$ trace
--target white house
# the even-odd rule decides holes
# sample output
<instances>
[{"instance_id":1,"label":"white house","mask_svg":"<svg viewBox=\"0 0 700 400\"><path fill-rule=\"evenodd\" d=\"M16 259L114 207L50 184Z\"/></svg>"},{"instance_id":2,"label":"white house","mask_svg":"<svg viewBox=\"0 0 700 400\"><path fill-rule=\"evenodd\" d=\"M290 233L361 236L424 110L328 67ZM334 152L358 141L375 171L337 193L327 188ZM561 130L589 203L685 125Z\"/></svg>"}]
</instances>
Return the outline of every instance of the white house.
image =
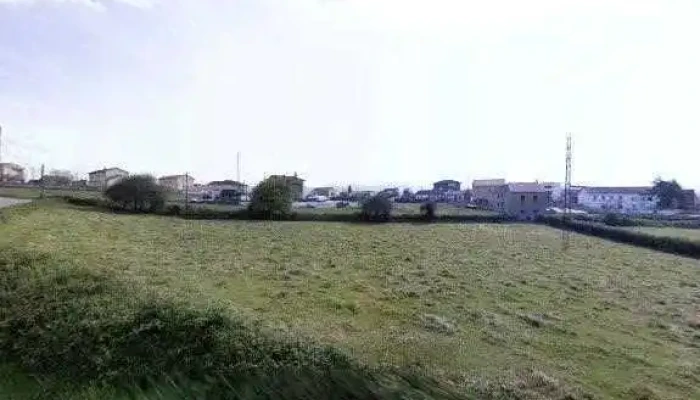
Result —
<instances>
[{"instance_id":1,"label":"white house","mask_svg":"<svg viewBox=\"0 0 700 400\"><path fill-rule=\"evenodd\" d=\"M125 177L129 176L128 172L119 168L104 168L104 169L91 172L89 174L88 186L95 187L103 189L109 187L118 182Z\"/></svg>"},{"instance_id":2,"label":"white house","mask_svg":"<svg viewBox=\"0 0 700 400\"><path fill-rule=\"evenodd\" d=\"M195 179L188 175L172 175L170 176L164 176L158 179L159 184L168 188L172 190L179 191L183 191L187 188L192 188L194 185Z\"/></svg>"},{"instance_id":3,"label":"white house","mask_svg":"<svg viewBox=\"0 0 700 400\"><path fill-rule=\"evenodd\" d=\"M18 164L10 163L0 163L0 182L24 182L25 178L25 169Z\"/></svg>"},{"instance_id":4,"label":"white house","mask_svg":"<svg viewBox=\"0 0 700 400\"><path fill-rule=\"evenodd\" d=\"M657 210L658 198L652 194L652 187L586 187L581 190L578 196L578 204L583 207L604 212L612 212L626 214L648 214L653 213Z\"/></svg>"}]
</instances>

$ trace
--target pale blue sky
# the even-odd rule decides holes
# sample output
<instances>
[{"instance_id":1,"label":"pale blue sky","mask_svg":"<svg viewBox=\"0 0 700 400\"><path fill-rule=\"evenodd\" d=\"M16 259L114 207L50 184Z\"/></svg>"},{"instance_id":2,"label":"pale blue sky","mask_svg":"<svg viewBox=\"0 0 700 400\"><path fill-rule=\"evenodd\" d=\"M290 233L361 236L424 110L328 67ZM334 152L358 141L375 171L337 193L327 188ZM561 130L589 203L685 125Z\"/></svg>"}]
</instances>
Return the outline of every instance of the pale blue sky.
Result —
<instances>
[{"instance_id":1,"label":"pale blue sky","mask_svg":"<svg viewBox=\"0 0 700 400\"><path fill-rule=\"evenodd\" d=\"M3 160L85 172L105 166L120 166L134 172L148 172L158 175L188 171L200 181L236 177L235 152L242 152L242 179L255 183L265 174L298 172L310 185L399 183L420 186L445 177L468 182L476 178L504 177L516 181L537 179L561 181L563 177L565 132L574 133L574 183L610 185L646 184L657 175L676 178L686 186L700 188L697 156L700 143L700 23L700 1L556 0L505 1L317 0L92 0L0 0L0 123L4 129Z\"/></svg>"}]
</instances>

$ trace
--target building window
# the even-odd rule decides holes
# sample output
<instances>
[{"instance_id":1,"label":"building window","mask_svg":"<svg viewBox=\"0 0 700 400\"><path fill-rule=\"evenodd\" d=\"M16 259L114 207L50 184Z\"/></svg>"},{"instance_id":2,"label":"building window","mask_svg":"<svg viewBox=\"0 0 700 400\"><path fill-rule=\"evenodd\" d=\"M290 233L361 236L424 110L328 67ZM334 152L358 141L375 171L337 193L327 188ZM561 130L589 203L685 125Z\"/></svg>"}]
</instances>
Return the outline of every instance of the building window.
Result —
<instances>
[{"instance_id":1,"label":"building window","mask_svg":"<svg viewBox=\"0 0 700 400\"><path fill-rule=\"evenodd\" d=\"M536 202L538 201L538 195L534 195L533 197L533 201Z\"/></svg>"},{"instance_id":2,"label":"building window","mask_svg":"<svg viewBox=\"0 0 700 400\"><path fill-rule=\"evenodd\" d=\"M521 214L525 214L525 210L522 210L521 208L520 212Z\"/></svg>"},{"instance_id":3,"label":"building window","mask_svg":"<svg viewBox=\"0 0 700 400\"><path fill-rule=\"evenodd\" d=\"M521 203L524 203L525 201L525 195L521 195L520 197Z\"/></svg>"}]
</instances>

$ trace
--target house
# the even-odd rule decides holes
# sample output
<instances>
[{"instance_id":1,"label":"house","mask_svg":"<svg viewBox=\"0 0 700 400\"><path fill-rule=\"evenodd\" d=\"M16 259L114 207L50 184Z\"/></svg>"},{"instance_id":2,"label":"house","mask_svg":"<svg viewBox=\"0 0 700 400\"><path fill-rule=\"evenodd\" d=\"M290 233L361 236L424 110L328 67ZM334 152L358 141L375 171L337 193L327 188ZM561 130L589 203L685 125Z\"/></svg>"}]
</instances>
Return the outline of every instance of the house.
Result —
<instances>
[{"instance_id":1,"label":"house","mask_svg":"<svg viewBox=\"0 0 700 400\"><path fill-rule=\"evenodd\" d=\"M168 176L159 177L158 182L159 184L168 188L175 191L183 191L194 187L194 183L195 179L188 175L172 175Z\"/></svg>"},{"instance_id":2,"label":"house","mask_svg":"<svg viewBox=\"0 0 700 400\"><path fill-rule=\"evenodd\" d=\"M400 195L400 193L399 188L386 188L381 190L378 194L379 195L384 196L392 200L393 200L397 199Z\"/></svg>"},{"instance_id":3,"label":"house","mask_svg":"<svg viewBox=\"0 0 700 400\"><path fill-rule=\"evenodd\" d=\"M697 197L694 189L684 189L682 192L682 199L680 205L681 209L688 210L695 210L697 206L696 201Z\"/></svg>"},{"instance_id":4,"label":"house","mask_svg":"<svg viewBox=\"0 0 700 400\"><path fill-rule=\"evenodd\" d=\"M434 183L432 191L434 195L434 200L440 202L463 202L465 198L464 193L461 189L461 182L454 180L443 180Z\"/></svg>"},{"instance_id":5,"label":"house","mask_svg":"<svg viewBox=\"0 0 700 400\"><path fill-rule=\"evenodd\" d=\"M270 179L275 179L285 183L291 188L293 200L298 201L302 199L303 195L304 179L299 178L296 174L294 176L278 175L274 175L270 176Z\"/></svg>"},{"instance_id":6,"label":"house","mask_svg":"<svg viewBox=\"0 0 700 400\"><path fill-rule=\"evenodd\" d=\"M483 207L495 210L502 210L505 204L504 195L505 197L505 187L506 183L505 179L486 179L484 180L474 180L472 183L472 202Z\"/></svg>"},{"instance_id":7,"label":"house","mask_svg":"<svg viewBox=\"0 0 700 400\"><path fill-rule=\"evenodd\" d=\"M578 197L578 204L589 209L604 212L610 212L626 214L646 214L653 213L657 210L658 198L652 192L652 187L586 187L581 190Z\"/></svg>"},{"instance_id":8,"label":"house","mask_svg":"<svg viewBox=\"0 0 700 400\"><path fill-rule=\"evenodd\" d=\"M560 183L554 182L540 182L540 186L541 184L547 192L549 197L549 204L552 205L561 199L563 195L563 187Z\"/></svg>"},{"instance_id":9,"label":"house","mask_svg":"<svg viewBox=\"0 0 700 400\"><path fill-rule=\"evenodd\" d=\"M205 185L192 185L190 193L190 197L196 201L211 202L219 202L236 203L241 201L247 196L248 190L248 185L234 180L223 180L221 181L212 181Z\"/></svg>"},{"instance_id":10,"label":"house","mask_svg":"<svg viewBox=\"0 0 700 400\"><path fill-rule=\"evenodd\" d=\"M118 182L125 177L129 176L128 172L122 169L118 168L103 168L103 169L95 171L89 173L88 186L97 188L101 189L105 189L109 187Z\"/></svg>"},{"instance_id":11,"label":"house","mask_svg":"<svg viewBox=\"0 0 700 400\"><path fill-rule=\"evenodd\" d=\"M533 183L511 183L504 186L505 190L505 198L502 211L509 216L521 220L533 220L544 213L549 204L549 191L541 184L535 182Z\"/></svg>"},{"instance_id":12,"label":"house","mask_svg":"<svg viewBox=\"0 0 700 400\"><path fill-rule=\"evenodd\" d=\"M317 187L319 188L315 188L310 191L307 197L312 196L310 197L315 197L322 196L328 198L334 197L338 196L338 191L333 187Z\"/></svg>"},{"instance_id":13,"label":"house","mask_svg":"<svg viewBox=\"0 0 700 400\"><path fill-rule=\"evenodd\" d=\"M0 163L0 182L6 182L23 183L25 180L25 169L21 166L17 164L11 163Z\"/></svg>"},{"instance_id":14,"label":"house","mask_svg":"<svg viewBox=\"0 0 700 400\"><path fill-rule=\"evenodd\" d=\"M452 180L441 180L433 184L433 191L438 192L459 192L462 184L458 181Z\"/></svg>"},{"instance_id":15,"label":"house","mask_svg":"<svg viewBox=\"0 0 700 400\"><path fill-rule=\"evenodd\" d=\"M431 201L435 199L433 197L434 195L432 190L420 190L418 191L417 191L413 197L414 197L415 201Z\"/></svg>"}]
</instances>

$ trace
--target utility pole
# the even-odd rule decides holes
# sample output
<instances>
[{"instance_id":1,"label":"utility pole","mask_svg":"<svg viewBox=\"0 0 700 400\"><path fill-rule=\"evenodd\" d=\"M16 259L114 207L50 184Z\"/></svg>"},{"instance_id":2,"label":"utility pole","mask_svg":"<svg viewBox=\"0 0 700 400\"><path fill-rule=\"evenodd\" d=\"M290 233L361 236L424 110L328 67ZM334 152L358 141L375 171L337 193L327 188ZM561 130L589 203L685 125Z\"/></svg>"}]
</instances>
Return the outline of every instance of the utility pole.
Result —
<instances>
[{"instance_id":1,"label":"utility pole","mask_svg":"<svg viewBox=\"0 0 700 400\"><path fill-rule=\"evenodd\" d=\"M237 155L237 182L241 183L240 178L240 152L238 152Z\"/></svg>"},{"instance_id":2,"label":"utility pole","mask_svg":"<svg viewBox=\"0 0 700 400\"><path fill-rule=\"evenodd\" d=\"M40 198L42 198L42 200L45 196L45 181L44 177L45 171L45 167L43 163L41 166L41 176L40 180L41 184L41 189Z\"/></svg>"},{"instance_id":3,"label":"utility pole","mask_svg":"<svg viewBox=\"0 0 700 400\"><path fill-rule=\"evenodd\" d=\"M189 174L190 173L186 172L185 177L185 208L186 210L189 206Z\"/></svg>"}]
</instances>

